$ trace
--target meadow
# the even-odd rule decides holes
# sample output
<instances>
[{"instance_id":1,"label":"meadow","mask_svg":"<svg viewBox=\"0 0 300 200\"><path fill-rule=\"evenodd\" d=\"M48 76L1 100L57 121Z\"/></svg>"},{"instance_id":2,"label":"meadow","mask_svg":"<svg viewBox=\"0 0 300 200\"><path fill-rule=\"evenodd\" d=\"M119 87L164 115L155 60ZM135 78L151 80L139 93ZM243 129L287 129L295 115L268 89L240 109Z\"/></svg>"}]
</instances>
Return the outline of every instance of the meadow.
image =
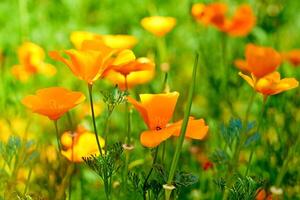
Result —
<instances>
[{"instance_id":1,"label":"meadow","mask_svg":"<svg viewBox=\"0 0 300 200\"><path fill-rule=\"evenodd\" d=\"M97 199L152 200L156 199L201 200L263 200L300 199L300 124L300 90L298 86L300 77L300 1L292 0L129 0L1 0L0 8L0 200L20 199L25 200L92 200Z\"/></svg>"}]
</instances>

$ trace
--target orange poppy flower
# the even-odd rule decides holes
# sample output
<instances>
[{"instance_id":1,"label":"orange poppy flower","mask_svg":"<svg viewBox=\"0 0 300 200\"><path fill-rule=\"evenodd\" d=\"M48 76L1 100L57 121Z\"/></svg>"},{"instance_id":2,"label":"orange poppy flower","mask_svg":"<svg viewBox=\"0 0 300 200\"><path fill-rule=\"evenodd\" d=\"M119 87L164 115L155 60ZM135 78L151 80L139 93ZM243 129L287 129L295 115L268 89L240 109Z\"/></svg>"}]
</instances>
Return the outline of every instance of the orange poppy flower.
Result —
<instances>
[{"instance_id":1,"label":"orange poppy flower","mask_svg":"<svg viewBox=\"0 0 300 200\"><path fill-rule=\"evenodd\" d=\"M56 68L50 64L44 62L45 58L45 53L43 49L39 46L33 43L29 42L24 42L18 49L18 57L20 64L12 66L12 74L19 80L23 81L27 81L30 76L34 74L39 73L43 74L47 76L53 76L56 72Z\"/></svg>"},{"instance_id":2,"label":"orange poppy flower","mask_svg":"<svg viewBox=\"0 0 300 200\"><path fill-rule=\"evenodd\" d=\"M196 20L197 21L205 25L210 25L214 26L219 29L222 30L224 29L226 21L226 17L225 15L228 9L226 4L216 2L218 3L213 3L206 5L201 3L197 3L192 6L192 11L191 9L192 15Z\"/></svg>"},{"instance_id":3,"label":"orange poppy flower","mask_svg":"<svg viewBox=\"0 0 300 200\"><path fill-rule=\"evenodd\" d=\"M274 72L267 75L258 79L256 77L252 75L252 77L246 75L240 72L239 74L243 79L247 81L250 86L254 88L257 92L261 93L265 98L271 95L274 95L282 92L288 90L298 87L298 83L299 84L297 80L293 78L287 78L281 79L280 76L279 72Z\"/></svg>"},{"instance_id":4,"label":"orange poppy flower","mask_svg":"<svg viewBox=\"0 0 300 200\"><path fill-rule=\"evenodd\" d=\"M85 96L80 92L76 92L70 91L64 88L58 87L49 87L51 88L46 88L38 90L35 95L29 95L25 97L22 101L23 104L34 112L48 117L48 118L52 120L56 120L60 118L63 114L67 112L74 107L85 100Z\"/></svg>"},{"instance_id":5,"label":"orange poppy flower","mask_svg":"<svg viewBox=\"0 0 300 200\"><path fill-rule=\"evenodd\" d=\"M71 42L72 42L76 49L81 49L81 46L84 40L102 40L104 44L111 48L124 49L130 49L134 47L136 45L137 41L136 37L135 37L131 35L125 35L121 34L117 35L102 35L94 33L81 31L75 31L71 33L70 38Z\"/></svg>"},{"instance_id":6,"label":"orange poppy flower","mask_svg":"<svg viewBox=\"0 0 300 200\"><path fill-rule=\"evenodd\" d=\"M137 102L134 98L128 97L128 101L134 105L139 112L143 118L149 129L141 133L140 140L142 144L147 147L155 147L172 136L179 136L182 122L182 120L172 124L169 124L169 122L172 117L176 104L179 94L178 92L170 92L172 93L156 94L141 94L140 96L141 102ZM203 119L195 120L194 118L190 117L188 124L186 133L186 137L189 138L201 140L206 136L208 129Z\"/></svg>"},{"instance_id":7,"label":"orange poppy flower","mask_svg":"<svg viewBox=\"0 0 300 200\"><path fill-rule=\"evenodd\" d=\"M235 13L233 17L229 22L228 26L226 29L226 31L229 35L234 36L244 36L248 35L255 25L256 21L256 19L251 7L249 5L245 4L240 6L239 6Z\"/></svg>"},{"instance_id":8,"label":"orange poppy flower","mask_svg":"<svg viewBox=\"0 0 300 200\"><path fill-rule=\"evenodd\" d=\"M152 17L146 17L141 20L141 24L145 30L146 30L150 32L156 36L161 37L165 35L171 31L174 27L176 24L176 19L172 17L154 16L150 16Z\"/></svg>"},{"instance_id":9,"label":"orange poppy flower","mask_svg":"<svg viewBox=\"0 0 300 200\"><path fill-rule=\"evenodd\" d=\"M250 6L246 4L239 6L235 12L232 18L225 17L228 10L227 5L224 3L217 2L209 4L206 5L201 3L197 3L193 5L191 11L192 15L196 20L196 21L201 23L205 25L211 25L223 32L225 32L232 36L244 36L248 34L252 29L255 25L256 19Z\"/></svg>"},{"instance_id":10,"label":"orange poppy flower","mask_svg":"<svg viewBox=\"0 0 300 200\"><path fill-rule=\"evenodd\" d=\"M96 142L94 133L89 132L83 127L79 126L76 131L73 135L70 131L68 131L62 134L61 139L61 144L63 145L63 149L61 152L62 155L66 157L69 161L74 162L83 162L82 156L83 157L87 157L93 155L99 155L100 153L98 149L98 147L97 142ZM104 147L105 143L104 139L100 137L99 138L99 139L101 147Z\"/></svg>"},{"instance_id":11,"label":"orange poppy flower","mask_svg":"<svg viewBox=\"0 0 300 200\"><path fill-rule=\"evenodd\" d=\"M249 44L246 46L245 55L246 59L245 61L241 60L237 60L235 63L237 67L241 69L243 71L248 71L248 72L253 74L258 78L262 77L268 74L273 72L278 68L281 63L281 57L279 53L275 50L272 48L267 47L257 46L253 44Z\"/></svg>"},{"instance_id":12,"label":"orange poppy flower","mask_svg":"<svg viewBox=\"0 0 300 200\"><path fill-rule=\"evenodd\" d=\"M103 75L109 68L112 64L118 65L128 62L128 53L121 52L115 57L113 57L117 51L117 50L106 46L102 41L96 40L87 40L83 42L81 50L76 50L74 49L63 51L68 55L70 60L65 58L58 53L60 52L54 51L50 52L50 56L54 59L62 62L66 64L70 68L74 75L92 85L94 81L103 76ZM126 52L128 51L124 50Z\"/></svg>"},{"instance_id":13,"label":"orange poppy flower","mask_svg":"<svg viewBox=\"0 0 300 200\"><path fill-rule=\"evenodd\" d=\"M118 85L122 90L128 89L134 87L135 85L142 84L149 82L154 76L155 72L155 66L154 62L147 58L141 57L143 58L134 59L131 61L127 63L120 65L113 66L108 72L105 76L105 77L113 83Z\"/></svg>"},{"instance_id":14,"label":"orange poppy flower","mask_svg":"<svg viewBox=\"0 0 300 200\"><path fill-rule=\"evenodd\" d=\"M296 49L292 50L288 52L282 53L282 56L283 60L287 61L293 65L294 66L299 66L300 64L300 49Z\"/></svg>"}]
</instances>

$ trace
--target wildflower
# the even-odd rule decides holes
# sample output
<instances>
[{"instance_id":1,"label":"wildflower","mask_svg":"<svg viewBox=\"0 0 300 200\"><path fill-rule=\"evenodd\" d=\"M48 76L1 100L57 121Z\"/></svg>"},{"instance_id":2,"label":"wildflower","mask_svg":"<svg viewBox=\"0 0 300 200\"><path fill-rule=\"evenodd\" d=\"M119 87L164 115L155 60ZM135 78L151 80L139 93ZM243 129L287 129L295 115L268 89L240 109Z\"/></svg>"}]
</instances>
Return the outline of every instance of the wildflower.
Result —
<instances>
[{"instance_id":1,"label":"wildflower","mask_svg":"<svg viewBox=\"0 0 300 200\"><path fill-rule=\"evenodd\" d=\"M124 63L127 63L131 53L126 50L121 51L116 57L112 57L117 53L117 50L106 46L102 41L98 40L85 40L82 45L81 50L77 50L73 49L63 51L69 56L70 60L63 57L58 53L60 52L54 51L50 52L50 56L54 59L62 62L66 64L70 68L74 75L92 85L98 78L103 77L103 74L108 70L111 65L120 65Z\"/></svg>"},{"instance_id":2,"label":"wildflower","mask_svg":"<svg viewBox=\"0 0 300 200\"><path fill-rule=\"evenodd\" d=\"M215 2L217 3L213 3L206 5L201 3L197 3L192 6L192 15L196 20L196 21L201 23L207 26L207 25L211 25L219 29L219 30L223 30L225 27L224 28L226 18L225 15L228 9L226 4Z\"/></svg>"},{"instance_id":3,"label":"wildflower","mask_svg":"<svg viewBox=\"0 0 300 200\"><path fill-rule=\"evenodd\" d=\"M35 95L29 95L25 97L22 101L23 104L34 112L48 117L48 118L52 120L56 120L60 118L63 114L67 112L74 107L85 100L85 96L80 92L76 92L70 91L64 88L58 87L49 87L51 88L46 88L38 90Z\"/></svg>"},{"instance_id":4,"label":"wildflower","mask_svg":"<svg viewBox=\"0 0 300 200\"><path fill-rule=\"evenodd\" d=\"M279 66L281 63L281 57L279 53L275 50L273 48L267 47L257 46L253 44L248 44L246 47L245 54L246 60L238 60L235 62L236 66L242 70L242 71L246 71L253 74L255 77L259 78L264 76L275 71Z\"/></svg>"},{"instance_id":5,"label":"wildflower","mask_svg":"<svg viewBox=\"0 0 300 200\"><path fill-rule=\"evenodd\" d=\"M256 196L256 200L272 200L273 198L272 199L272 194L267 193L265 189L258 189L257 192Z\"/></svg>"},{"instance_id":6,"label":"wildflower","mask_svg":"<svg viewBox=\"0 0 300 200\"><path fill-rule=\"evenodd\" d=\"M83 161L82 157L86 157L92 155L98 155L100 154L97 143L95 139L94 133L88 132L84 127L78 126L76 132L72 134L70 131L68 131L62 134L61 139L61 144L63 145L63 149L61 152L62 155L72 162L83 162ZM104 147L105 143L104 138L103 140L100 136L99 138L101 146L102 147Z\"/></svg>"},{"instance_id":7,"label":"wildflower","mask_svg":"<svg viewBox=\"0 0 300 200\"><path fill-rule=\"evenodd\" d=\"M182 122L182 120L169 125L169 122L172 117L176 104L179 94L178 92L170 92L172 93L158 94L141 94L140 96L141 102L138 102L132 98L128 96L128 101L134 105L139 112L143 118L149 129L141 133L140 140L142 144L147 147L155 147L172 136L179 136ZM186 137L189 138L201 140L206 136L208 129L203 119L196 120L190 116L186 133Z\"/></svg>"},{"instance_id":8,"label":"wildflower","mask_svg":"<svg viewBox=\"0 0 300 200\"><path fill-rule=\"evenodd\" d=\"M247 81L249 85L255 89L256 91L260 93L266 98L271 95L274 95L282 92L288 90L298 87L298 82L296 79L292 78L287 78L281 79L280 76L279 72L274 72L263 77L257 79L256 77L252 75L252 77L246 75L240 72L239 74L243 79Z\"/></svg>"},{"instance_id":9,"label":"wildflower","mask_svg":"<svg viewBox=\"0 0 300 200\"><path fill-rule=\"evenodd\" d=\"M239 7L232 18L229 22L226 28L226 32L231 36L245 36L249 34L255 25L256 21L256 19L252 10L250 6L246 4L244 4Z\"/></svg>"},{"instance_id":10,"label":"wildflower","mask_svg":"<svg viewBox=\"0 0 300 200\"><path fill-rule=\"evenodd\" d=\"M283 60L287 61L288 62L294 66L295 66L295 67L300 65L300 49L295 49L293 50L292 50L288 52L282 53L282 56Z\"/></svg>"},{"instance_id":11,"label":"wildflower","mask_svg":"<svg viewBox=\"0 0 300 200\"><path fill-rule=\"evenodd\" d=\"M43 75L49 76L53 76L56 72L56 68L50 64L44 62L45 57L45 53L43 49L39 46L33 43L29 42L24 42L18 49L18 57L20 64L14 65L11 70L12 70L12 74L19 80L23 81L27 81L31 75L38 73L45 74Z\"/></svg>"},{"instance_id":12,"label":"wildflower","mask_svg":"<svg viewBox=\"0 0 300 200\"><path fill-rule=\"evenodd\" d=\"M234 14L230 19L226 15L228 8L225 3L216 2L206 5L201 3L197 3L192 6L191 14L195 18L197 22L201 23L206 26L210 25L215 27L219 30L228 34L232 36L245 36L249 34L249 33L255 25L256 19L252 10L250 6L246 4L239 6L236 10Z\"/></svg>"},{"instance_id":13,"label":"wildflower","mask_svg":"<svg viewBox=\"0 0 300 200\"><path fill-rule=\"evenodd\" d=\"M111 68L105 76L106 78L115 84L117 84L122 90L127 89L139 84L143 84L150 81L154 76L155 72L155 64L150 59L143 57L141 58L135 59L129 62L122 65L118 65Z\"/></svg>"},{"instance_id":14,"label":"wildflower","mask_svg":"<svg viewBox=\"0 0 300 200\"><path fill-rule=\"evenodd\" d=\"M141 20L141 24L143 27L145 29L153 34L158 37L160 37L164 36L172 30L176 24L176 19L172 17L154 16L150 16L152 17L146 17Z\"/></svg>"},{"instance_id":15,"label":"wildflower","mask_svg":"<svg viewBox=\"0 0 300 200\"><path fill-rule=\"evenodd\" d=\"M116 35L103 35L89 32L79 31L75 31L71 33L70 38L71 42L72 42L76 49L81 49L81 46L84 40L99 40L103 41L104 44L111 48L122 49L130 49L134 47L136 45L137 41L136 37L129 35L120 34Z\"/></svg>"}]
</instances>

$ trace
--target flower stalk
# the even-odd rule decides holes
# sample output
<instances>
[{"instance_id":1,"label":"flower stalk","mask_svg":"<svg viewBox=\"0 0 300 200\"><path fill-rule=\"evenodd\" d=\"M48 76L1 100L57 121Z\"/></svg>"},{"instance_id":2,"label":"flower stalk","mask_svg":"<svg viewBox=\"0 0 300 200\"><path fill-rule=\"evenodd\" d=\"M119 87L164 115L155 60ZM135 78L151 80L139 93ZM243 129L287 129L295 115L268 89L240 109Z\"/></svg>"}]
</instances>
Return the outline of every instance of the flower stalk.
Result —
<instances>
[{"instance_id":1,"label":"flower stalk","mask_svg":"<svg viewBox=\"0 0 300 200\"><path fill-rule=\"evenodd\" d=\"M196 52L195 62L194 62L192 78L192 82L190 86L188 99L187 104L184 115L184 117L182 125L180 132L179 138L177 143L175 153L172 162L169 175L168 177L167 184L169 186L171 186L175 173L178 163L182 147L186 132L186 130L188 123L190 113L191 109L192 103L195 87L196 81L196 77L198 65L199 54L197 53ZM171 194L172 190L169 190L165 189L165 199L168 200L170 199Z\"/></svg>"},{"instance_id":2,"label":"flower stalk","mask_svg":"<svg viewBox=\"0 0 300 200\"><path fill-rule=\"evenodd\" d=\"M97 142L98 148L99 151L101 156L103 156L102 147L101 149L101 144L100 144L97 130L95 117L94 110L93 102L92 89L93 85L92 84L88 84L88 88L89 94L90 104L92 116L93 125L95 136Z\"/></svg>"}]
</instances>

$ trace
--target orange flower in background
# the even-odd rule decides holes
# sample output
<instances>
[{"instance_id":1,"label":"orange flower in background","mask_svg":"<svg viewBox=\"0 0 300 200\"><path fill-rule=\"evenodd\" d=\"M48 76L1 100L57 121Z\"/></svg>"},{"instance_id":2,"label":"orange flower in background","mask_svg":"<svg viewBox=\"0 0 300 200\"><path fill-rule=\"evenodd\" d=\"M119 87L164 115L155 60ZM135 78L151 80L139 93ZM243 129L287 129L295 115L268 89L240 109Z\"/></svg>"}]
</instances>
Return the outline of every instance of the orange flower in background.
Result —
<instances>
[{"instance_id":1,"label":"orange flower in background","mask_svg":"<svg viewBox=\"0 0 300 200\"><path fill-rule=\"evenodd\" d=\"M171 31L174 27L176 24L176 19L172 17L154 16L150 16L152 17L146 17L141 20L141 24L144 29L150 32L156 36L161 37L165 35Z\"/></svg>"},{"instance_id":2,"label":"orange flower in background","mask_svg":"<svg viewBox=\"0 0 300 200\"><path fill-rule=\"evenodd\" d=\"M88 132L84 127L78 126L77 130L73 134L69 131L66 132L62 134L61 139L61 143L63 147L64 150L61 151L61 154L66 157L69 161L74 162L83 162L82 156L83 157L85 157L93 155L99 155L100 153L98 149L97 142L96 142L94 133ZM105 143L104 139L100 137L99 136L99 140L101 147L104 147Z\"/></svg>"},{"instance_id":3,"label":"orange flower in background","mask_svg":"<svg viewBox=\"0 0 300 200\"><path fill-rule=\"evenodd\" d=\"M84 40L100 40L107 46L111 48L124 49L130 49L134 47L137 43L137 39L134 36L130 35L125 35L121 34L115 35L102 35L94 33L81 31L75 31L71 33L70 38L70 39L72 43L75 47L77 49L81 49L81 46Z\"/></svg>"},{"instance_id":4,"label":"orange flower in background","mask_svg":"<svg viewBox=\"0 0 300 200\"><path fill-rule=\"evenodd\" d=\"M226 31L229 35L234 36L245 36L249 34L255 25L256 21L256 20L255 16L250 6L246 4L239 6L235 13L232 19L230 20L228 25L227 26Z\"/></svg>"},{"instance_id":5,"label":"orange flower in background","mask_svg":"<svg viewBox=\"0 0 300 200\"><path fill-rule=\"evenodd\" d=\"M299 66L300 64L300 49L293 49L295 50L290 50L292 51L282 53L282 56L283 60L287 61L288 62L294 66Z\"/></svg>"},{"instance_id":6,"label":"orange flower in background","mask_svg":"<svg viewBox=\"0 0 300 200\"><path fill-rule=\"evenodd\" d=\"M192 10L191 11L192 15L196 20L196 21L205 25L211 25L221 30L223 30L225 26L226 17L225 15L228 9L226 4L224 3L213 3L206 5L201 3L197 3L192 6Z\"/></svg>"},{"instance_id":7,"label":"orange flower in background","mask_svg":"<svg viewBox=\"0 0 300 200\"><path fill-rule=\"evenodd\" d=\"M29 95L24 98L23 98L22 102L23 104L34 112L48 117L48 118L52 120L56 120L60 118L60 117L71 109L85 100L85 96L80 92L76 92L70 91L64 88L58 87L49 87L51 88L46 88L38 90L35 95Z\"/></svg>"},{"instance_id":8,"label":"orange flower in background","mask_svg":"<svg viewBox=\"0 0 300 200\"><path fill-rule=\"evenodd\" d=\"M11 70L12 70L12 74L19 80L23 81L27 81L29 77L33 75L34 74L39 73L43 74L47 76L53 76L56 72L56 68L50 64L44 62L45 58L45 53L43 49L39 46L33 43L29 42L24 42L18 49L18 57L20 64L16 65L13 66Z\"/></svg>"},{"instance_id":9,"label":"orange flower in background","mask_svg":"<svg viewBox=\"0 0 300 200\"><path fill-rule=\"evenodd\" d=\"M243 71L247 71L247 72L251 73L258 78L262 77L268 74L273 72L278 68L281 63L281 57L279 53L275 50L273 48L267 47L258 46L253 44L248 44L246 47L245 54L246 60L237 60L235 63L237 67Z\"/></svg>"},{"instance_id":10,"label":"orange flower in background","mask_svg":"<svg viewBox=\"0 0 300 200\"><path fill-rule=\"evenodd\" d=\"M176 104L179 94L178 92L170 92L172 93L156 94L141 94L140 96L141 102L137 102L134 98L128 97L128 101L134 105L139 112L143 118L149 129L141 133L140 140L142 144L147 147L155 147L172 136L179 136L182 122L182 120L172 124L169 124L170 119L171 121ZM188 124L186 133L186 137L189 138L201 140L206 136L208 129L203 119L195 120L194 118L190 117Z\"/></svg>"},{"instance_id":11,"label":"orange flower in background","mask_svg":"<svg viewBox=\"0 0 300 200\"><path fill-rule=\"evenodd\" d=\"M135 85L142 84L149 82L154 77L155 71L155 66L154 62L147 58L137 58L139 59L134 59L127 63L119 65L113 66L108 72L105 76L105 77L113 83L118 85L122 90L128 89L134 87Z\"/></svg>"},{"instance_id":12,"label":"orange flower in background","mask_svg":"<svg viewBox=\"0 0 300 200\"><path fill-rule=\"evenodd\" d=\"M280 76L279 72L274 72L258 79L254 76L252 74L252 77L246 75L240 72L239 74L243 79L247 81L250 86L254 88L257 92L261 93L265 98L271 95L274 95L282 92L288 90L298 87L298 83L299 84L297 80L293 78L287 78L281 79Z\"/></svg>"},{"instance_id":13,"label":"orange flower in background","mask_svg":"<svg viewBox=\"0 0 300 200\"><path fill-rule=\"evenodd\" d=\"M245 3L237 8L234 14L230 19L226 15L228 8L226 4L219 2L214 3L208 4L197 3L192 6L191 14L195 19L196 21L205 25L210 25L215 27L221 31L227 33L232 36L245 36L249 34L255 25L256 19L253 12L251 7Z\"/></svg>"}]
</instances>

